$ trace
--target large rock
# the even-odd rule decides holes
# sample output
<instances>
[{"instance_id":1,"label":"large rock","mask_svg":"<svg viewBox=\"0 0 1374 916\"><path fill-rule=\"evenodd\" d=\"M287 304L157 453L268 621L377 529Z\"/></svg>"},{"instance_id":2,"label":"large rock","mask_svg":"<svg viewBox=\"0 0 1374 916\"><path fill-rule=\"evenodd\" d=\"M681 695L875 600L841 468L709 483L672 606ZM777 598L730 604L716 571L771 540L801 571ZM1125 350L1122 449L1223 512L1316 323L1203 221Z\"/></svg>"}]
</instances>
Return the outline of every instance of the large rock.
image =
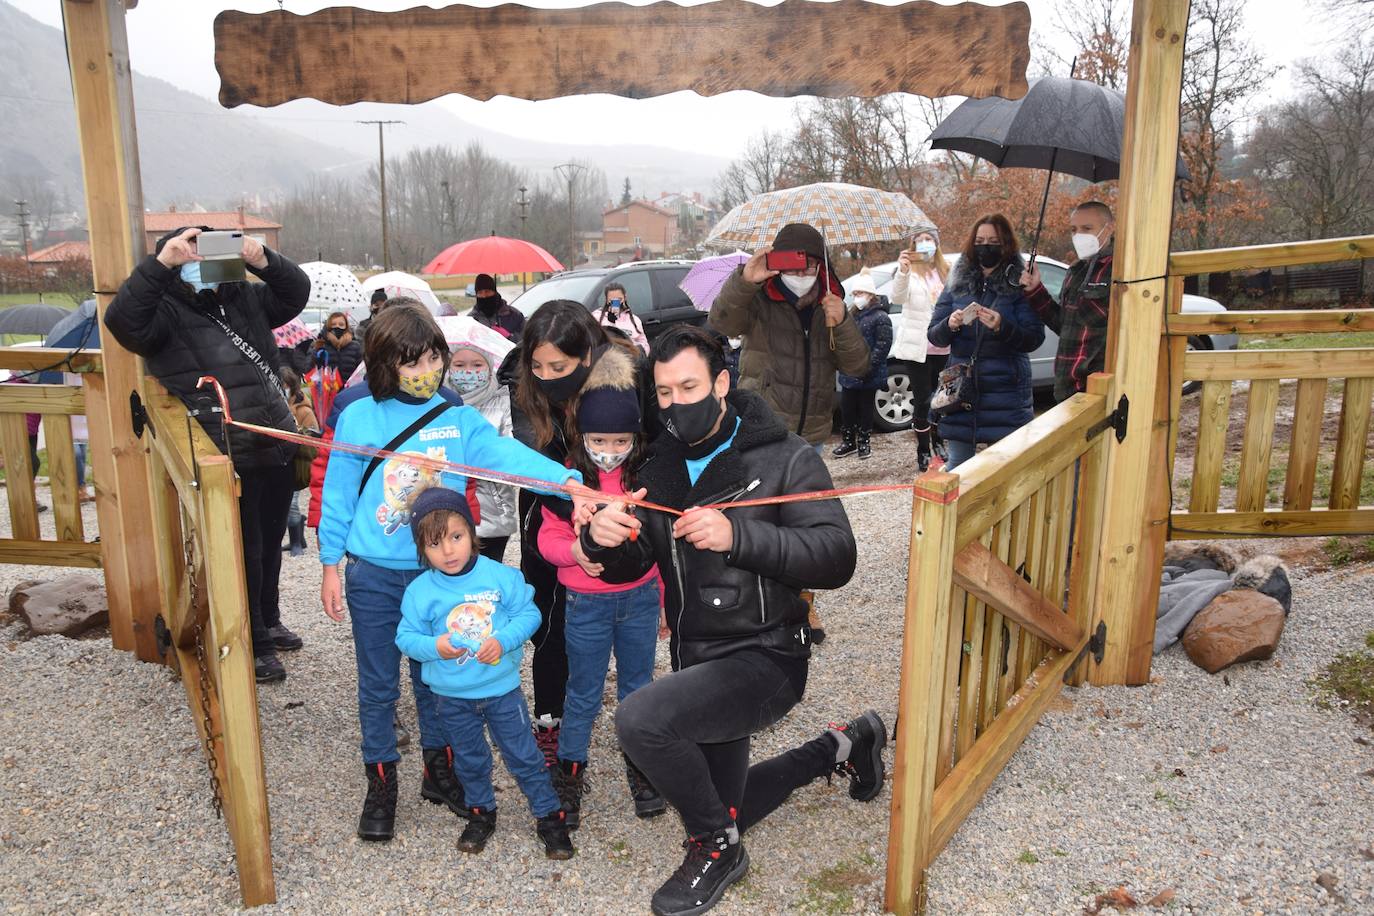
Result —
<instances>
[{"instance_id":1,"label":"large rock","mask_svg":"<svg viewBox=\"0 0 1374 916\"><path fill-rule=\"evenodd\" d=\"M1278 601L1257 591L1244 589L1229 591L1215 598L1195 616L1183 634L1182 641L1185 650L1192 661L1210 673L1215 673L1229 666L1242 662L1269 658L1273 655L1283 631L1285 620L1284 608Z\"/></svg>"},{"instance_id":2,"label":"large rock","mask_svg":"<svg viewBox=\"0 0 1374 916\"><path fill-rule=\"evenodd\" d=\"M55 580L20 583L9 596L9 612L23 618L34 636L55 634L75 636L93 628L107 624L109 618L108 605L103 583L100 579L79 575L69 575Z\"/></svg>"}]
</instances>

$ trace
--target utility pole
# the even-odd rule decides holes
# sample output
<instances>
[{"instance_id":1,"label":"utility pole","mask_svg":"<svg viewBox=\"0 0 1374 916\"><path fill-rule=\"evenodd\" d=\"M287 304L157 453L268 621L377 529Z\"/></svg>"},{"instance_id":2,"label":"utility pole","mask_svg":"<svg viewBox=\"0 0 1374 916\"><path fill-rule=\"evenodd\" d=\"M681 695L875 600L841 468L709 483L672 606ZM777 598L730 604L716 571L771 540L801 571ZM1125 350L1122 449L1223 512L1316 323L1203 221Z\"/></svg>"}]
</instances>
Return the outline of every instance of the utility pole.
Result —
<instances>
[{"instance_id":1,"label":"utility pole","mask_svg":"<svg viewBox=\"0 0 1374 916\"><path fill-rule=\"evenodd\" d=\"M22 246L21 253L26 262L30 253L29 250L29 229L27 204L27 200L16 200L17 215L21 231L22 239Z\"/></svg>"},{"instance_id":2,"label":"utility pole","mask_svg":"<svg viewBox=\"0 0 1374 916\"><path fill-rule=\"evenodd\" d=\"M521 238L526 239L526 226L528 201L526 196L527 188L525 185L518 188L520 193L520 197L517 202L521 209L520 215L521 223ZM527 287L527 280L528 272L521 272L522 285L522 292L526 291Z\"/></svg>"},{"instance_id":3,"label":"utility pole","mask_svg":"<svg viewBox=\"0 0 1374 916\"><path fill-rule=\"evenodd\" d=\"M570 268L576 265L577 251L574 209L574 187L577 177L588 169L585 165L574 163L564 163L554 167L555 171L568 182L568 198L570 229L570 240L569 262L566 266Z\"/></svg>"},{"instance_id":4,"label":"utility pole","mask_svg":"<svg viewBox=\"0 0 1374 916\"><path fill-rule=\"evenodd\" d=\"M456 238L457 233L456 218L454 203L450 188L450 182L446 179L440 182L444 200L444 209L441 215L441 230L446 222L448 228Z\"/></svg>"},{"instance_id":5,"label":"utility pole","mask_svg":"<svg viewBox=\"0 0 1374 916\"><path fill-rule=\"evenodd\" d=\"M389 236L387 202L385 171L384 128L389 125L404 124L404 121L394 120L360 120L358 124L375 124L378 130L379 150L379 174L381 217L381 233L383 268L386 272L391 269L389 249Z\"/></svg>"}]
</instances>

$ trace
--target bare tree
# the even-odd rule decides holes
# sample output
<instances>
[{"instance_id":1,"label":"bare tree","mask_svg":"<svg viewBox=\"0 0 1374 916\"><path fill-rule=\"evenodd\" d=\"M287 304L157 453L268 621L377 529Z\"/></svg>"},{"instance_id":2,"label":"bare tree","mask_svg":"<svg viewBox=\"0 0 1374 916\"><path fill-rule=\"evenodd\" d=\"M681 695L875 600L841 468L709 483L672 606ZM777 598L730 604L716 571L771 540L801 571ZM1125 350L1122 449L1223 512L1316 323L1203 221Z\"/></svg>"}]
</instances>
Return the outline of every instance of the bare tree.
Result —
<instances>
[{"instance_id":1,"label":"bare tree","mask_svg":"<svg viewBox=\"0 0 1374 916\"><path fill-rule=\"evenodd\" d=\"M717 202L723 210L727 210L759 194L779 188L786 151L787 142L782 134L765 131L749 141L744 155L730 164L717 180L716 187Z\"/></svg>"}]
</instances>

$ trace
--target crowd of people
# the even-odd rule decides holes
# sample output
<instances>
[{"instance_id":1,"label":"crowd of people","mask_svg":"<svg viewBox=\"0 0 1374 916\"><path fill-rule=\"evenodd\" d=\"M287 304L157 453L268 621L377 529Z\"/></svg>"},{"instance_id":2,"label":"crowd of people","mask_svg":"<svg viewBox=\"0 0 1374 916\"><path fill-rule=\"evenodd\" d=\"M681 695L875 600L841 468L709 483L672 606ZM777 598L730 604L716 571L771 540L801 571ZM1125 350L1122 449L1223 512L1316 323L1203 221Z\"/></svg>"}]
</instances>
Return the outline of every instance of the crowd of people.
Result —
<instances>
[{"instance_id":1,"label":"crowd of people","mask_svg":"<svg viewBox=\"0 0 1374 916\"><path fill-rule=\"evenodd\" d=\"M871 709L774 758L751 763L751 736L786 716L804 695L812 646L819 638L810 592L843 587L855 573L858 547L840 501L767 501L832 488L822 451L831 434L837 384L842 427L832 458L871 456L874 394L886 386L889 358L913 364L915 467L955 467L1032 418L1029 353L1042 343L1047 325L1059 334L1055 395L1067 398L1102 366L1111 265L1111 210L1093 202L1069 217L1078 260L1057 300L1045 289L1005 218L993 213L974 222L951 269L934 231L919 233L902 250L889 298L862 272L848 304L818 230L792 223L730 276L710 310L709 330L677 324L648 339L622 288L612 283L595 311L569 299L549 301L527 318L504 301L491 275L480 275L466 330L448 335L418 301L375 295L366 321L330 313L316 340L278 352L271 330L298 316L310 296L310 279L287 258L246 237L241 257L261 283L202 281L194 226L168 234L123 284L105 316L108 331L187 405L241 477L240 523L257 678L266 684L287 677L280 655L304 644L282 621L278 590L282 549L303 550L307 524L318 532L323 612L353 629L361 760L359 838L384 843L396 832L401 734L396 716L403 662L414 694L422 762L420 795L462 819L458 849L479 855L497 827L491 741L522 791L546 856L572 857L588 771L624 769L627 809L646 819L674 808L686 829L684 861L651 897L656 914L704 913L749 869L743 834L810 782L839 772L855 801L871 801L883 788L887 725ZM220 379L234 417L274 429L319 435L318 450L225 426L195 386L202 374ZM301 373L323 364L356 379L322 412L301 387ZM611 659L616 664L615 761L591 759ZM413 456L525 477L522 488L433 469ZM735 384L721 336L744 340ZM532 644L531 711L520 671L527 644ZM656 644L666 638L671 671L655 676ZM788 271L768 268L771 251L792 252ZM519 568L504 563L509 540L520 544ZM379 452L373 457L329 448L344 442Z\"/></svg>"}]
</instances>

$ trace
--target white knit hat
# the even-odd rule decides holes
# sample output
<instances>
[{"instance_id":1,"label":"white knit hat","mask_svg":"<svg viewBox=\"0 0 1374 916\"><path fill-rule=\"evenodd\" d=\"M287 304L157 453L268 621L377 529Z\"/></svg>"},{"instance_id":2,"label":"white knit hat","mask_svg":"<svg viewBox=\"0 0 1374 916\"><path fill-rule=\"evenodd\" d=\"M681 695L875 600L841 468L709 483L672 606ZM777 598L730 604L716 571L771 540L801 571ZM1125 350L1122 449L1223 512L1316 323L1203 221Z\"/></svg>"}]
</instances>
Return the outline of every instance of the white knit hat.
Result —
<instances>
[{"instance_id":1,"label":"white knit hat","mask_svg":"<svg viewBox=\"0 0 1374 916\"><path fill-rule=\"evenodd\" d=\"M870 295L876 295L876 287L868 267L864 267L855 278L850 290L851 294L866 293Z\"/></svg>"}]
</instances>

